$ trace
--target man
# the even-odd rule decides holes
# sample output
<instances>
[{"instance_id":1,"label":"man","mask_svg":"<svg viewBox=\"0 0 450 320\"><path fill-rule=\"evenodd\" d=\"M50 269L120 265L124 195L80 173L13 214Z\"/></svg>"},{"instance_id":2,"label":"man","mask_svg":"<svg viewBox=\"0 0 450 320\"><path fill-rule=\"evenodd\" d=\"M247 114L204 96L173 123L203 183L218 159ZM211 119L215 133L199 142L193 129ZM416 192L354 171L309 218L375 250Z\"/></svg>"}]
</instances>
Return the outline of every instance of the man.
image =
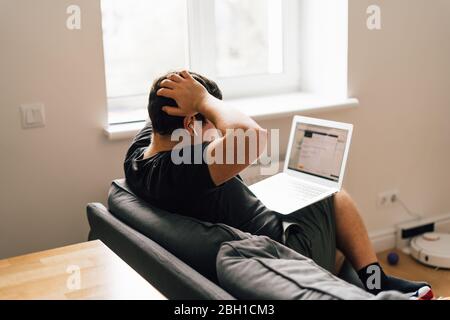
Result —
<instances>
[{"instance_id":1,"label":"man","mask_svg":"<svg viewBox=\"0 0 450 320\"><path fill-rule=\"evenodd\" d=\"M223 103L221 91L214 82L198 74L183 71L168 74L156 80L150 92L148 110L151 122L139 133L128 151L124 166L127 183L136 194L153 205L171 212L189 216L214 223L223 223L255 235L264 235L283 243L300 253L314 260L317 264L331 272L335 271L336 248L340 250L355 268L367 290L374 294L386 290L396 290L406 293L414 292L426 285L387 276L379 265L363 222L351 197L344 191L289 215L289 220L293 223L284 231L283 222L286 217L268 209L255 197L242 181L238 174L256 160L264 151L267 141L267 132L249 117ZM178 155L193 158L196 153L213 155L223 161L210 162L203 158L196 162L175 163L173 156ZM238 130L253 131L256 141L256 152L252 152L248 135L242 150L238 150L239 146L237 134ZM175 130L187 133L191 139L186 143L171 139ZM211 142L203 133L215 129L220 133ZM376 268L380 277L379 282L368 281ZM237 161L238 151L245 153L244 161ZM196 130L195 126L200 120L202 127Z\"/></svg>"}]
</instances>

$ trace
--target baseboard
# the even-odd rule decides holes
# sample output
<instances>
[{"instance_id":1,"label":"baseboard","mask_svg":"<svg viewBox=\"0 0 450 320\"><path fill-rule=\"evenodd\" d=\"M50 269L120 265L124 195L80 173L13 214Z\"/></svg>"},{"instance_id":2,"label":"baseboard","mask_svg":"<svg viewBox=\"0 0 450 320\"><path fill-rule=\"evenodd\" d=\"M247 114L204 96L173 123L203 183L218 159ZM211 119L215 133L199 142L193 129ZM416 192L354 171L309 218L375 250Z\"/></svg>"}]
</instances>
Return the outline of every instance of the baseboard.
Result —
<instances>
[{"instance_id":1,"label":"baseboard","mask_svg":"<svg viewBox=\"0 0 450 320\"><path fill-rule=\"evenodd\" d=\"M396 235L395 230L394 228L390 228L388 229L382 230L375 232L369 234L369 237L373 245L374 249L377 253L380 252L395 248L396 244Z\"/></svg>"},{"instance_id":2,"label":"baseboard","mask_svg":"<svg viewBox=\"0 0 450 320\"><path fill-rule=\"evenodd\" d=\"M376 252L385 251L396 247L396 228L386 228L388 229L380 230L375 232L369 233L369 237L373 245ZM450 214L445 214L443 215L433 216L425 218L419 222L416 221L411 223L435 223L435 232L450 232Z\"/></svg>"}]
</instances>

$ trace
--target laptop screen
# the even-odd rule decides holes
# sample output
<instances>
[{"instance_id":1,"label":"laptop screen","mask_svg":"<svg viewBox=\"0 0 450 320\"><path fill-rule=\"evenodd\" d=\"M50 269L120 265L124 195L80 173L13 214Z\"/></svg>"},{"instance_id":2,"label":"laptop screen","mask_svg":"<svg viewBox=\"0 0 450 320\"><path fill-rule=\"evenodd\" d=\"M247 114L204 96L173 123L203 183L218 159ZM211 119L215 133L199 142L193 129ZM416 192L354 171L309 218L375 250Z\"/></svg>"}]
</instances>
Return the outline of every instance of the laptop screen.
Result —
<instances>
[{"instance_id":1,"label":"laptop screen","mask_svg":"<svg viewBox=\"0 0 450 320\"><path fill-rule=\"evenodd\" d=\"M288 165L289 169L316 176L338 182L341 172L342 163L344 156L347 139L348 131L344 129L339 129L310 124L298 123L297 122Z\"/></svg>"}]
</instances>

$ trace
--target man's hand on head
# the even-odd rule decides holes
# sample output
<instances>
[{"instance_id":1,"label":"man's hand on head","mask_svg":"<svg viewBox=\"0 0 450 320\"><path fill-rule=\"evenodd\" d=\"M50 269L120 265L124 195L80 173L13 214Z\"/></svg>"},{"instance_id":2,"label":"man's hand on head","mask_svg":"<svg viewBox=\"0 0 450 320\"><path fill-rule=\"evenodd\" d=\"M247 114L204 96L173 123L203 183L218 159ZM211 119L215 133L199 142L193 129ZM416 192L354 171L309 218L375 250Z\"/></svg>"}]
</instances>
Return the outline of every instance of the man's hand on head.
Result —
<instances>
[{"instance_id":1,"label":"man's hand on head","mask_svg":"<svg viewBox=\"0 0 450 320\"><path fill-rule=\"evenodd\" d=\"M210 143L207 147L207 153L216 156L218 161L213 161L207 164L211 178L215 185L220 185L233 178L252 163L257 160L265 149L267 144L267 131L259 126L256 122L247 115L229 106L226 106L221 100L210 94L206 88L199 82L187 71L183 71L178 74L171 74L161 82L157 95L172 99L176 102L178 107L170 106L164 106L163 109L168 115L183 117L190 117L198 113L202 114L205 118L209 120L222 135ZM252 132L254 134L247 134L243 137L245 142L243 145L239 143L239 134L242 133ZM253 141L250 137L254 137ZM256 149L256 153L252 151ZM242 159L238 158L242 155Z\"/></svg>"},{"instance_id":2,"label":"man's hand on head","mask_svg":"<svg viewBox=\"0 0 450 320\"><path fill-rule=\"evenodd\" d=\"M157 95L173 99L177 103L178 107L168 106L163 106L163 111L170 115L183 117L188 116L192 116L198 113L205 102L210 96L205 87L191 76L189 72L184 70L178 74L175 73L168 76L166 79L161 82L161 88L157 91Z\"/></svg>"}]
</instances>

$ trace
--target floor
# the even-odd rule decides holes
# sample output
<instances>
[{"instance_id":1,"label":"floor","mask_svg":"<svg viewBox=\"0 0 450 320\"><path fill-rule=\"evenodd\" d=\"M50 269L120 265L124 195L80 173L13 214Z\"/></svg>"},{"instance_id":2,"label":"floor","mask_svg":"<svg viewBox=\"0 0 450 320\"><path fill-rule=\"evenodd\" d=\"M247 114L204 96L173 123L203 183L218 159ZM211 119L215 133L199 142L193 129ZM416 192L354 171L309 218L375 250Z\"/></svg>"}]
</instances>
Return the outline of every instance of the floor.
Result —
<instances>
[{"instance_id":1,"label":"floor","mask_svg":"<svg viewBox=\"0 0 450 320\"><path fill-rule=\"evenodd\" d=\"M400 258L399 263L395 266L390 266L387 262L386 256L392 250L379 253L378 255L380 263L387 274L407 279L425 281L431 284L434 292L435 296L443 296L450 297L450 270L438 269L426 266L417 262L409 256L397 250L393 250L398 253Z\"/></svg>"}]
</instances>

